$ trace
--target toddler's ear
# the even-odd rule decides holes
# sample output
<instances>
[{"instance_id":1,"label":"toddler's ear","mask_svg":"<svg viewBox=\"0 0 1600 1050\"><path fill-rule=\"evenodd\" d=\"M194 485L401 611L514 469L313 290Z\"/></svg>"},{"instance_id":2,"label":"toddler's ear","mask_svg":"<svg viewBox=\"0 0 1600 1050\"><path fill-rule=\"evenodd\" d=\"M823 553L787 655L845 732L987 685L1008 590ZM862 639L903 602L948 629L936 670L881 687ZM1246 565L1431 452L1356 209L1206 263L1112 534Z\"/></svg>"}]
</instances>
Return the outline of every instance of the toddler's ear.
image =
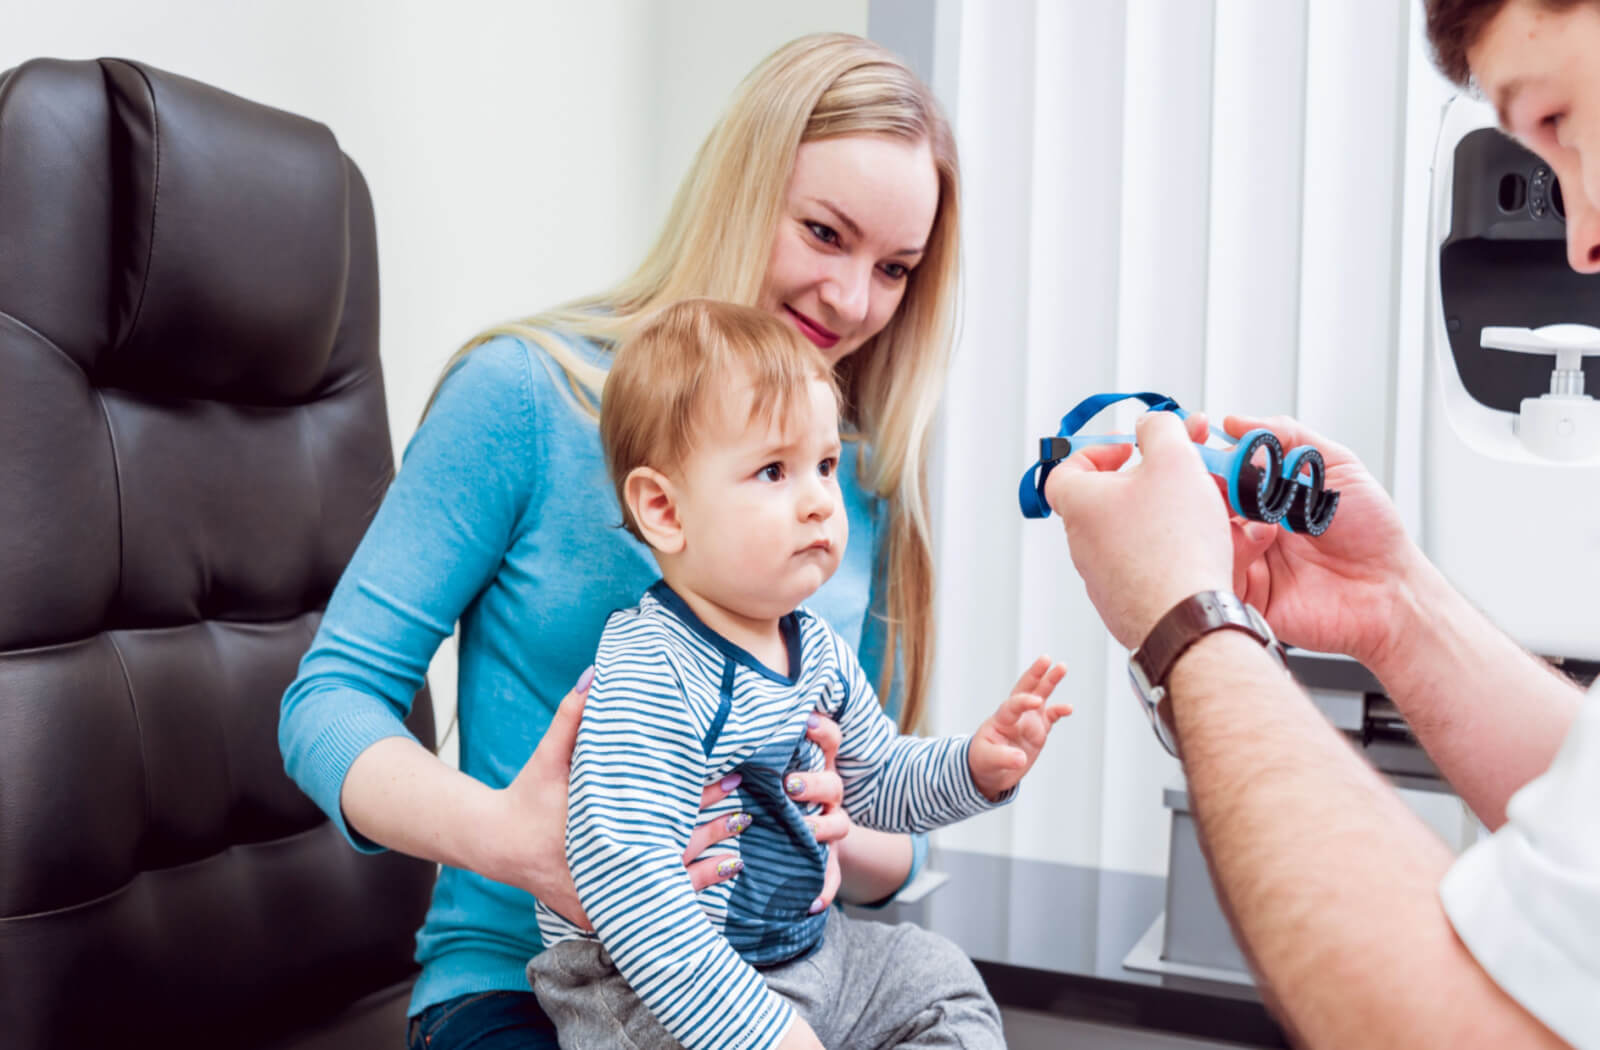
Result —
<instances>
[{"instance_id":1,"label":"toddler's ear","mask_svg":"<svg viewBox=\"0 0 1600 1050\"><path fill-rule=\"evenodd\" d=\"M684 537L672 482L664 475L650 467L637 467L629 473L624 483L625 513L633 519L646 541L658 554L677 554L684 548Z\"/></svg>"}]
</instances>

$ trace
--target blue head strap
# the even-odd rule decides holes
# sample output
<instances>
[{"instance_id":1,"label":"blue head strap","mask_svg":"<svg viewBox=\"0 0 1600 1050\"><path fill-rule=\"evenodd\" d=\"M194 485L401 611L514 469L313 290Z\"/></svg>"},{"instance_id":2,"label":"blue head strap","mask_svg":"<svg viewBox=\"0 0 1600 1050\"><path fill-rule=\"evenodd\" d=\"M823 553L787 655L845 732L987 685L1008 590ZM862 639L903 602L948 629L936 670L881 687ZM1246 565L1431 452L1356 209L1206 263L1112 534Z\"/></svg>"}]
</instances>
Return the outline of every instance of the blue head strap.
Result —
<instances>
[{"instance_id":1,"label":"blue head strap","mask_svg":"<svg viewBox=\"0 0 1600 1050\"><path fill-rule=\"evenodd\" d=\"M1040 459L1023 474L1019 487L1019 501L1023 515L1029 518L1048 518L1051 512L1044 496L1046 479L1053 468L1073 451L1074 444L1071 440L1088 421L1110 406L1125 400L1140 400L1152 411L1173 411L1181 417L1186 415L1175 400L1165 395L1152 392L1133 393L1103 393L1084 399L1062 418L1056 436L1041 439ZM1080 439L1078 445L1105 442Z\"/></svg>"}]
</instances>

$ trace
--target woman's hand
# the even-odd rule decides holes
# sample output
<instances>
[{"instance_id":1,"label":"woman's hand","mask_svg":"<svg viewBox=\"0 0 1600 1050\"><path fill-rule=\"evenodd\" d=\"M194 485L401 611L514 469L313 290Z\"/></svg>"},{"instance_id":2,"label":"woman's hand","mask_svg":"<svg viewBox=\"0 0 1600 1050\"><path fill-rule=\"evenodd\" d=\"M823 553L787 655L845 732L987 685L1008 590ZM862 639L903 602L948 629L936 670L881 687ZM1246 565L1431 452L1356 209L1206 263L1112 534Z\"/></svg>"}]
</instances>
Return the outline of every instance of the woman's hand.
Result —
<instances>
[{"instance_id":1,"label":"woman's hand","mask_svg":"<svg viewBox=\"0 0 1600 1050\"><path fill-rule=\"evenodd\" d=\"M824 769L813 773L791 773L785 779L785 790L794 800L820 803L822 812L806 819L819 843L829 846L822 893L811 903L810 914L820 913L833 902L842 880L838 846L850 832L853 825L842 805L843 783L836 770L836 758L843 735L836 721L818 711L809 716L806 736L823 751Z\"/></svg>"},{"instance_id":2,"label":"woman's hand","mask_svg":"<svg viewBox=\"0 0 1600 1050\"><path fill-rule=\"evenodd\" d=\"M498 815L488 833L500 847L477 870L483 875L529 891L546 905L585 929L592 928L578 898L565 855L568 782L571 760L593 669L589 669L563 700L535 751L511 784L497 794ZM698 826L691 838L683 859L696 892L735 876L742 866L732 858L693 860L709 846L741 832L750 823L746 814L730 814ZM735 774L703 790L702 807L721 801L740 781Z\"/></svg>"}]
</instances>

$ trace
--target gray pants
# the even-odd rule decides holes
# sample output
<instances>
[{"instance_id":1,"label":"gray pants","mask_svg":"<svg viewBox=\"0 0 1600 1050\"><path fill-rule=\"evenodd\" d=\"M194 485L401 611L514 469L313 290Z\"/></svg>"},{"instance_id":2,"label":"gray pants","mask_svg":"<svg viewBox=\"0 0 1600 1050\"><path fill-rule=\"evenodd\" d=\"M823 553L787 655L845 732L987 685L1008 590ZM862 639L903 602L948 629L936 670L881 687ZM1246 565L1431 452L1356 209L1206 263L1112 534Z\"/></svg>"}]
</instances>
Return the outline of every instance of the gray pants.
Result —
<instances>
[{"instance_id":1,"label":"gray pants","mask_svg":"<svg viewBox=\"0 0 1600 1050\"><path fill-rule=\"evenodd\" d=\"M891 925L851 919L832 909L821 945L809 957L762 971L769 988L786 998L829 1050L875 1050L904 1047L985 1050L1005 1047L999 1013L973 963L951 941L910 924ZM574 939L547 949L528 963L528 977L542 1005L556 1025L562 1050L678 1050L680 1044L660 1025L619 974L598 941Z\"/></svg>"}]
</instances>

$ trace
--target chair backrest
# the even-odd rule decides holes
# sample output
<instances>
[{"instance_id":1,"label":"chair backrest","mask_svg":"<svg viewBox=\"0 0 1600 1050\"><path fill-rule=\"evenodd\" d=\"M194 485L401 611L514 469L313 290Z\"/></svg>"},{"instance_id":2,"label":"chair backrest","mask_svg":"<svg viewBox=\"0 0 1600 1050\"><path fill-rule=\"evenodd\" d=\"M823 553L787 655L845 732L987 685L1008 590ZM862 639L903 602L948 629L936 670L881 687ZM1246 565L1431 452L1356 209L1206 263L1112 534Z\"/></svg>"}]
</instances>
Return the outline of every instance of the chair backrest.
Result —
<instances>
[{"instance_id":1,"label":"chair backrest","mask_svg":"<svg viewBox=\"0 0 1600 1050\"><path fill-rule=\"evenodd\" d=\"M373 212L365 182L324 126L134 62L34 60L0 76L0 1042L9 1047L171 1045L242 1047L309 1023L407 976L435 867L397 855L359 856L285 776L275 738L279 700L393 471L378 347L378 283ZM432 741L431 704L420 696L413 726L425 743Z\"/></svg>"}]
</instances>

